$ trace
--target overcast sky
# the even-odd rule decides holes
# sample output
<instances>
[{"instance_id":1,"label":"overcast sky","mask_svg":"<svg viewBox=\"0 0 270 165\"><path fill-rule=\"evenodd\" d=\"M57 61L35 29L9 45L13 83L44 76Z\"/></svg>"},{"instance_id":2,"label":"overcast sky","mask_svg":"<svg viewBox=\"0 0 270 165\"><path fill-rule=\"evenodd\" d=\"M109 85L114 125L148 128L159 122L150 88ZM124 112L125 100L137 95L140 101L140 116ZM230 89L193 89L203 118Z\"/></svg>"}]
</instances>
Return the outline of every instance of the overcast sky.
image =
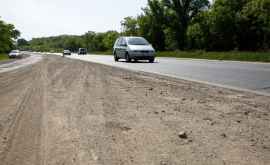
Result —
<instances>
[{"instance_id":1,"label":"overcast sky","mask_svg":"<svg viewBox=\"0 0 270 165\"><path fill-rule=\"evenodd\" d=\"M28 39L28 40L35 37L59 35L62 34L83 34L88 31L104 32L108 30L120 30L120 21L127 16L135 16L141 12L141 8L147 5L147 0L0 0L0 16L2 20L15 25L17 29L21 31L21 37Z\"/></svg>"}]
</instances>

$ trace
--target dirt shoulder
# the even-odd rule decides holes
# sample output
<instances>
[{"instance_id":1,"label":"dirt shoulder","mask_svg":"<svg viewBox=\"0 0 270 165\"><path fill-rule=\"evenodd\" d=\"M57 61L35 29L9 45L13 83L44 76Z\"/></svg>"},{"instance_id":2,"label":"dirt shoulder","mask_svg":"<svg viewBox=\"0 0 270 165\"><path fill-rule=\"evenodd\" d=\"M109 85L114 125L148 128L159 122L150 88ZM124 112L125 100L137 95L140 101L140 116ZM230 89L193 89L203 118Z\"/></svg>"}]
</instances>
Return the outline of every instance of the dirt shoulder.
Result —
<instances>
[{"instance_id":1,"label":"dirt shoulder","mask_svg":"<svg viewBox=\"0 0 270 165\"><path fill-rule=\"evenodd\" d=\"M12 59L7 56L9 55L2 55L0 54L0 65L3 64L9 63L14 61L23 59L28 57L31 56L27 54L23 54L22 57L23 58L19 58L15 59L17 58L12 58ZM2 59L1 57L2 56Z\"/></svg>"},{"instance_id":2,"label":"dirt shoulder","mask_svg":"<svg viewBox=\"0 0 270 165\"><path fill-rule=\"evenodd\" d=\"M269 97L239 92L181 80L141 73L136 73L117 68L59 57L48 57L43 58L42 62L5 73L0 73L0 162L6 165L71 164L100 164L104 165L135 164L147 165L152 164L172 165L177 164L199 165L204 164L266 165L270 164L270 106Z\"/></svg>"},{"instance_id":3,"label":"dirt shoulder","mask_svg":"<svg viewBox=\"0 0 270 165\"><path fill-rule=\"evenodd\" d=\"M21 57L23 58L13 59L5 60L1 62L0 63L0 74L6 72L8 72L14 70L30 65L34 64L42 60L42 56L40 55L31 55L31 56L27 54L26 54Z\"/></svg>"}]
</instances>

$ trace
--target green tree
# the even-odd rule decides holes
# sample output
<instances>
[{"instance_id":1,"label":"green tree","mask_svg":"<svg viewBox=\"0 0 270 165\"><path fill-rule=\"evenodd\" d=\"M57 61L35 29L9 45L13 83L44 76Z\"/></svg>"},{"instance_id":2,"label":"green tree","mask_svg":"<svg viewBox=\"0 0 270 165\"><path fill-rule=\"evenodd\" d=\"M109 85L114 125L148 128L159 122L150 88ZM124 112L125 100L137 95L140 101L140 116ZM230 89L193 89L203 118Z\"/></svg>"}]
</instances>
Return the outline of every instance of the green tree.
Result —
<instances>
[{"instance_id":1,"label":"green tree","mask_svg":"<svg viewBox=\"0 0 270 165\"><path fill-rule=\"evenodd\" d=\"M247 3L243 8L240 13L240 15L238 21L238 33L237 40L239 44L239 48L242 50L255 50L262 49L266 50L270 48L270 0L251 0L247 2Z\"/></svg>"},{"instance_id":2,"label":"green tree","mask_svg":"<svg viewBox=\"0 0 270 165\"><path fill-rule=\"evenodd\" d=\"M125 17L123 21L121 21L122 30L124 35L129 36L137 36L138 34L138 28L137 19L132 17Z\"/></svg>"},{"instance_id":3,"label":"green tree","mask_svg":"<svg viewBox=\"0 0 270 165\"><path fill-rule=\"evenodd\" d=\"M4 21L0 20L0 53L4 53L8 52L15 47L15 40L20 36L20 32L19 31L15 29L14 25L5 23Z\"/></svg>"},{"instance_id":4,"label":"green tree","mask_svg":"<svg viewBox=\"0 0 270 165\"><path fill-rule=\"evenodd\" d=\"M206 42L205 39L205 34L203 32L199 23L195 23L197 24L190 25L188 28L187 32L188 44L188 48L195 49L193 48L198 49L202 49L206 48L204 47Z\"/></svg>"},{"instance_id":5,"label":"green tree","mask_svg":"<svg viewBox=\"0 0 270 165\"><path fill-rule=\"evenodd\" d=\"M114 44L116 40L120 35L117 31L109 31L105 33L104 36L103 41L104 47L108 50L112 50Z\"/></svg>"},{"instance_id":6,"label":"green tree","mask_svg":"<svg viewBox=\"0 0 270 165\"><path fill-rule=\"evenodd\" d=\"M143 11L144 12L142 15L138 16L137 20L139 28L139 34L143 36L149 40L157 50L164 50L165 48L165 34L164 29L166 22L166 18L165 14L164 7L160 1L158 0L148 0L148 7L144 8Z\"/></svg>"},{"instance_id":7,"label":"green tree","mask_svg":"<svg viewBox=\"0 0 270 165\"><path fill-rule=\"evenodd\" d=\"M61 44L55 45L54 48L57 49L67 49L73 52L77 52L79 48L84 47L83 40L78 36L66 36L64 40L66 41L62 43L64 43L63 45Z\"/></svg>"},{"instance_id":8,"label":"green tree","mask_svg":"<svg viewBox=\"0 0 270 165\"><path fill-rule=\"evenodd\" d=\"M209 28L209 42L208 49L213 50L231 50L237 48L237 20L239 16L239 14L242 8L245 4L247 0L237 0L239 1L231 0L216 0L214 4L209 12L208 22Z\"/></svg>"},{"instance_id":9,"label":"green tree","mask_svg":"<svg viewBox=\"0 0 270 165\"><path fill-rule=\"evenodd\" d=\"M195 17L193 18L188 28L187 32L188 48L191 49L203 49L207 50L209 48L210 32L210 15L209 11L204 11L200 13Z\"/></svg>"},{"instance_id":10,"label":"green tree","mask_svg":"<svg viewBox=\"0 0 270 165\"><path fill-rule=\"evenodd\" d=\"M163 0L163 3L165 7L168 18L168 24L171 29L175 32L175 39L177 42L179 50L180 49L184 49L187 43L187 31L190 21L199 13L204 10L207 10L209 6L210 5L208 0Z\"/></svg>"},{"instance_id":11,"label":"green tree","mask_svg":"<svg viewBox=\"0 0 270 165\"><path fill-rule=\"evenodd\" d=\"M83 35L85 44L89 51L105 51L106 49L106 48L103 42L104 37L104 33L97 33L90 31L91 32L87 32L84 36Z\"/></svg>"},{"instance_id":12,"label":"green tree","mask_svg":"<svg viewBox=\"0 0 270 165\"><path fill-rule=\"evenodd\" d=\"M28 41L23 38L21 38L17 40L17 47L19 48L23 48L29 45Z\"/></svg>"}]
</instances>

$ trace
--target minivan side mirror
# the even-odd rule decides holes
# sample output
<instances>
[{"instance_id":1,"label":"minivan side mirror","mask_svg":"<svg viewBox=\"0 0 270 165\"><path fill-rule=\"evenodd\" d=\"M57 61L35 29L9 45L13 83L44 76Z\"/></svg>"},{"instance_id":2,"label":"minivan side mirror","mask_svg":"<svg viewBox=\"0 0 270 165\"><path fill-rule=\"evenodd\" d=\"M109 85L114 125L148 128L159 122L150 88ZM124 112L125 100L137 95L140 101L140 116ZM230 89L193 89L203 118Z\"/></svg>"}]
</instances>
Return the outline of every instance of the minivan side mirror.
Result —
<instances>
[{"instance_id":1,"label":"minivan side mirror","mask_svg":"<svg viewBox=\"0 0 270 165\"><path fill-rule=\"evenodd\" d=\"M126 44L121 44L120 46L126 47L128 45Z\"/></svg>"}]
</instances>

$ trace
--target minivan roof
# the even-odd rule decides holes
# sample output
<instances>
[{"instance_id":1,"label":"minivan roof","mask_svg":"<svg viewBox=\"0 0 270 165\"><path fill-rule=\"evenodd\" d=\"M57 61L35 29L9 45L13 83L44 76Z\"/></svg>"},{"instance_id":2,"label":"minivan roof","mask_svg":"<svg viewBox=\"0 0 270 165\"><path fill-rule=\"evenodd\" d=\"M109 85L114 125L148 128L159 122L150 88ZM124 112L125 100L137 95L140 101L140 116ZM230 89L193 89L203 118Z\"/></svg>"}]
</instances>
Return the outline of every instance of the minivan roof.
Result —
<instances>
[{"instance_id":1,"label":"minivan roof","mask_svg":"<svg viewBox=\"0 0 270 165\"><path fill-rule=\"evenodd\" d=\"M19 50L13 50L10 52L19 52Z\"/></svg>"},{"instance_id":2,"label":"minivan roof","mask_svg":"<svg viewBox=\"0 0 270 165\"><path fill-rule=\"evenodd\" d=\"M142 38L144 37L136 36L122 36L119 38Z\"/></svg>"}]
</instances>

